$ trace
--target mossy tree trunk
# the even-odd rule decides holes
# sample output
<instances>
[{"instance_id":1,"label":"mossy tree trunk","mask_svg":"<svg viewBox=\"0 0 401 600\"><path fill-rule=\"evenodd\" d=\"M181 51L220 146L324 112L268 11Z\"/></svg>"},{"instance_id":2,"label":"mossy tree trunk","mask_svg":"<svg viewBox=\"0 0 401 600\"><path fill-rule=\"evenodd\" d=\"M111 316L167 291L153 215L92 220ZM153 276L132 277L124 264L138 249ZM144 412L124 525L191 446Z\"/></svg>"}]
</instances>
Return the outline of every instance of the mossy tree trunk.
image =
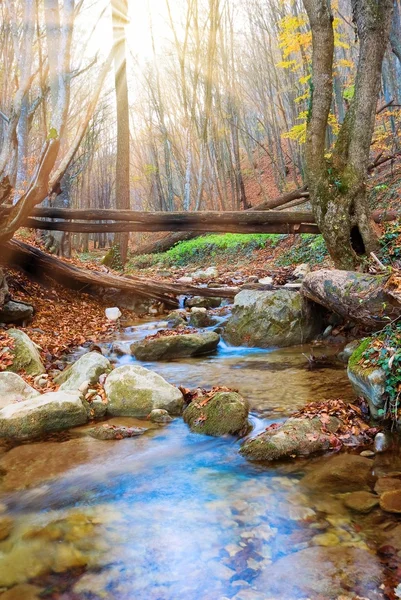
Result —
<instances>
[{"instance_id":1,"label":"mossy tree trunk","mask_svg":"<svg viewBox=\"0 0 401 600\"><path fill-rule=\"evenodd\" d=\"M366 182L370 148L374 127L377 101L380 89L382 62L389 38L393 6L392 0L352 0L353 17L360 44L354 96L340 131L331 158L327 160L326 135L328 119L332 103L333 86L334 32L330 3L325 0L303 0L312 31L313 54L312 59L311 103L308 122L305 153L306 157L308 187L316 221L325 239L329 252L337 267L345 269L354 269L364 255L376 250L378 242L375 227L369 211L366 188Z\"/></svg>"}]
</instances>

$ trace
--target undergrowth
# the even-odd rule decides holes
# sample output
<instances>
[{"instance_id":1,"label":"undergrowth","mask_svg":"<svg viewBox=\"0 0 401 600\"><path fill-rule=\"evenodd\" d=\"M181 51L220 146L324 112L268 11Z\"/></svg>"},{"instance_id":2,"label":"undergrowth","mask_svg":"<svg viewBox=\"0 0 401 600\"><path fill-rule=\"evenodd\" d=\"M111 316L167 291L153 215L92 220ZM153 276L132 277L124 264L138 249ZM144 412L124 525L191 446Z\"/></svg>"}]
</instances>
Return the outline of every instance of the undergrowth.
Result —
<instances>
[{"instance_id":1,"label":"undergrowth","mask_svg":"<svg viewBox=\"0 0 401 600\"><path fill-rule=\"evenodd\" d=\"M384 329L377 333L372 335L371 341L363 352L360 362L361 366L365 368L370 367L379 367L385 372L385 393L387 398L385 408L378 410L379 416L387 418L396 421L400 421L401 417L401 322L391 324L387 325Z\"/></svg>"},{"instance_id":2,"label":"undergrowth","mask_svg":"<svg viewBox=\"0 0 401 600\"><path fill-rule=\"evenodd\" d=\"M164 253L163 254L143 255L130 258L130 267L140 269L148 268L156 264L167 266L184 266L198 262L203 263L205 260L212 261L223 256L227 257L250 256L253 251L268 246L272 248L276 247L282 239L283 235L267 234L236 234L229 233L225 234L212 234L180 242Z\"/></svg>"},{"instance_id":3,"label":"undergrowth","mask_svg":"<svg viewBox=\"0 0 401 600\"><path fill-rule=\"evenodd\" d=\"M380 258L383 263L387 265L391 264L398 267L401 260L401 221L399 220L385 224L384 232L380 240L381 249Z\"/></svg>"},{"instance_id":4,"label":"undergrowth","mask_svg":"<svg viewBox=\"0 0 401 600\"><path fill-rule=\"evenodd\" d=\"M301 234L292 247L278 258L276 262L277 266L289 266L293 264L306 262L312 265L322 263L328 256L327 248L322 235L308 234Z\"/></svg>"}]
</instances>

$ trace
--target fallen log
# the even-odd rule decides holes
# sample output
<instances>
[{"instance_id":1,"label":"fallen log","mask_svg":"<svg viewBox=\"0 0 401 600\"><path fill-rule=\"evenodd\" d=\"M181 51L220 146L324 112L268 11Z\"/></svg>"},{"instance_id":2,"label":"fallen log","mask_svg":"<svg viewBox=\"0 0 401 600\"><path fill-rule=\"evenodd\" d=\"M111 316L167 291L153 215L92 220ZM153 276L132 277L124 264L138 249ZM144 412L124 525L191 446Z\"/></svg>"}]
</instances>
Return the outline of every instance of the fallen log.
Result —
<instances>
[{"instance_id":1,"label":"fallen log","mask_svg":"<svg viewBox=\"0 0 401 600\"><path fill-rule=\"evenodd\" d=\"M268 223L268 219L264 219L260 222L252 222L252 219L230 219L202 222L196 222L189 218L187 222L176 222L172 219L162 220L147 223L141 222L123 222L101 223L70 221L48 221L33 219L27 219L25 226L29 228L53 231L65 231L79 233L139 232L178 231L188 228L191 232L206 233L210 232L229 233L260 233L283 234L294 234L307 233L318 234L320 231L317 225L303 222L295 216L294 222ZM282 221L286 221L285 213L281 213ZM257 217L258 213L253 214Z\"/></svg>"},{"instance_id":2,"label":"fallen log","mask_svg":"<svg viewBox=\"0 0 401 600\"><path fill-rule=\"evenodd\" d=\"M149 298L164 303L166 307L177 307L178 303L176 298L180 295L187 295L232 298L239 292L239 288L230 287L216 288L199 287L182 284L165 284L158 281L132 276L123 277L101 272L82 269L77 267L71 263L59 259L21 241L11 240L0 247L0 260L3 264L16 267L36 276L45 275L67 287L84 291L89 291L94 288L111 288L123 291L127 291L144 298Z\"/></svg>"}]
</instances>

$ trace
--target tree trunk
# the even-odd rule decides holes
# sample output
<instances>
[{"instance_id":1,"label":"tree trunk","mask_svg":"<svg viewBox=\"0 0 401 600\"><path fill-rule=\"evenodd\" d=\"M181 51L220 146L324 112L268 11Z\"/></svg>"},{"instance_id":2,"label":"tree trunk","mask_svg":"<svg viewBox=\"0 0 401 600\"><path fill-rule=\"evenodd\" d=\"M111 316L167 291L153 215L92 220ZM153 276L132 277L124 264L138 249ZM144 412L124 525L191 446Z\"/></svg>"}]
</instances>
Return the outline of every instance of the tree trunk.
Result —
<instances>
[{"instance_id":1,"label":"tree trunk","mask_svg":"<svg viewBox=\"0 0 401 600\"><path fill-rule=\"evenodd\" d=\"M316 221L325 239L329 252L337 267L345 269L354 269L359 263L362 257L377 248L377 236L369 210L366 191L366 179L368 168L370 147L373 133L377 102L381 81L381 68L384 54L389 37L392 11L392 0L382 0L379 4L370 0L352 0L353 14L360 42L359 56L355 86L355 94L340 131L330 165L326 158L326 137L327 123L332 101L332 84L334 45L333 18L327 0L303 0L311 24L313 46L311 104L307 130L306 147L307 181Z\"/></svg>"},{"instance_id":2,"label":"tree trunk","mask_svg":"<svg viewBox=\"0 0 401 600\"><path fill-rule=\"evenodd\" d=\"M116 182L115 186L116 200L116 208L121 209L130 209L130 165L129 110L126 63L126 45L125 26L128 21L128 0L112 0L113 35L115 48L115 57L114 61L115 71L115 84L117 111L117 143L116 166ZM127 260L129 233L117 233L114 238L114 244L117 249L122 268Z\"/></svg>"}]
</instances>

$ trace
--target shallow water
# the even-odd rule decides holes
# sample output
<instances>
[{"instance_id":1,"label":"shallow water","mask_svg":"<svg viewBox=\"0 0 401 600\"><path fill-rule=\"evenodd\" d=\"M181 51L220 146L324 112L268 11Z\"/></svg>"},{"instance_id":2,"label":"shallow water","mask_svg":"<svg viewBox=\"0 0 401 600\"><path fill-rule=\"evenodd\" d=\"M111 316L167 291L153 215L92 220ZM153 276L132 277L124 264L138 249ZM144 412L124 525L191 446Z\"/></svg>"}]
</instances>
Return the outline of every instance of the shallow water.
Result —
<instances>
[{"instance_id":1,"label":"shallow water","mask_svg":"<svg viewBox=\"0 0 401 600\"><path fill-rule=\"evenodd\" d=\"M240 441L230 437L217 439L191 433L180 418L165 428L148 424L150 430L140 438L103 442L85 436L85 427L74 431L71 437L15 447L0 459L0 468L3 473L0 501L5 514L13 519L12 535L0 544L0 588L28 581L37 585L43 597L77 600L111 599L120 600L236 600L338 598L338 592L311 595L307 584L296 582L296 566L303 550L313 547L318 548L315 578L320 578L319 556L327 569L326 546L375 550L377 531L397 524L377 511L368 516L356 517L344 507L341 495L305 492L300 483L302 475L326 458L275 465L257 465L246 462L238 453ZM273 419L281 418L309 401L333 397L352 398L344 369L304 370L309 347L267 351L228 348L223 345L215 356L191 360L146 364L170 381L187 387L219 385L234 387L250 400L253 409L252 420L256 431ZM357 589L344 588L344 597L384 598L379 585L388 577L375 553L371 553L371 566L380 572L375 586L360 581ZM279 560L291 555L293 567L281 574L284 592L273 576L284 567ZM149 333L149 324L121 334L124 339L137 339ZM380 458L375 466L379 471L394 470L395 462ZM118 423L138 425L135 419L113 419ZM119 363L133 360L124 356Z\"/></svg>"}]
</instances>

